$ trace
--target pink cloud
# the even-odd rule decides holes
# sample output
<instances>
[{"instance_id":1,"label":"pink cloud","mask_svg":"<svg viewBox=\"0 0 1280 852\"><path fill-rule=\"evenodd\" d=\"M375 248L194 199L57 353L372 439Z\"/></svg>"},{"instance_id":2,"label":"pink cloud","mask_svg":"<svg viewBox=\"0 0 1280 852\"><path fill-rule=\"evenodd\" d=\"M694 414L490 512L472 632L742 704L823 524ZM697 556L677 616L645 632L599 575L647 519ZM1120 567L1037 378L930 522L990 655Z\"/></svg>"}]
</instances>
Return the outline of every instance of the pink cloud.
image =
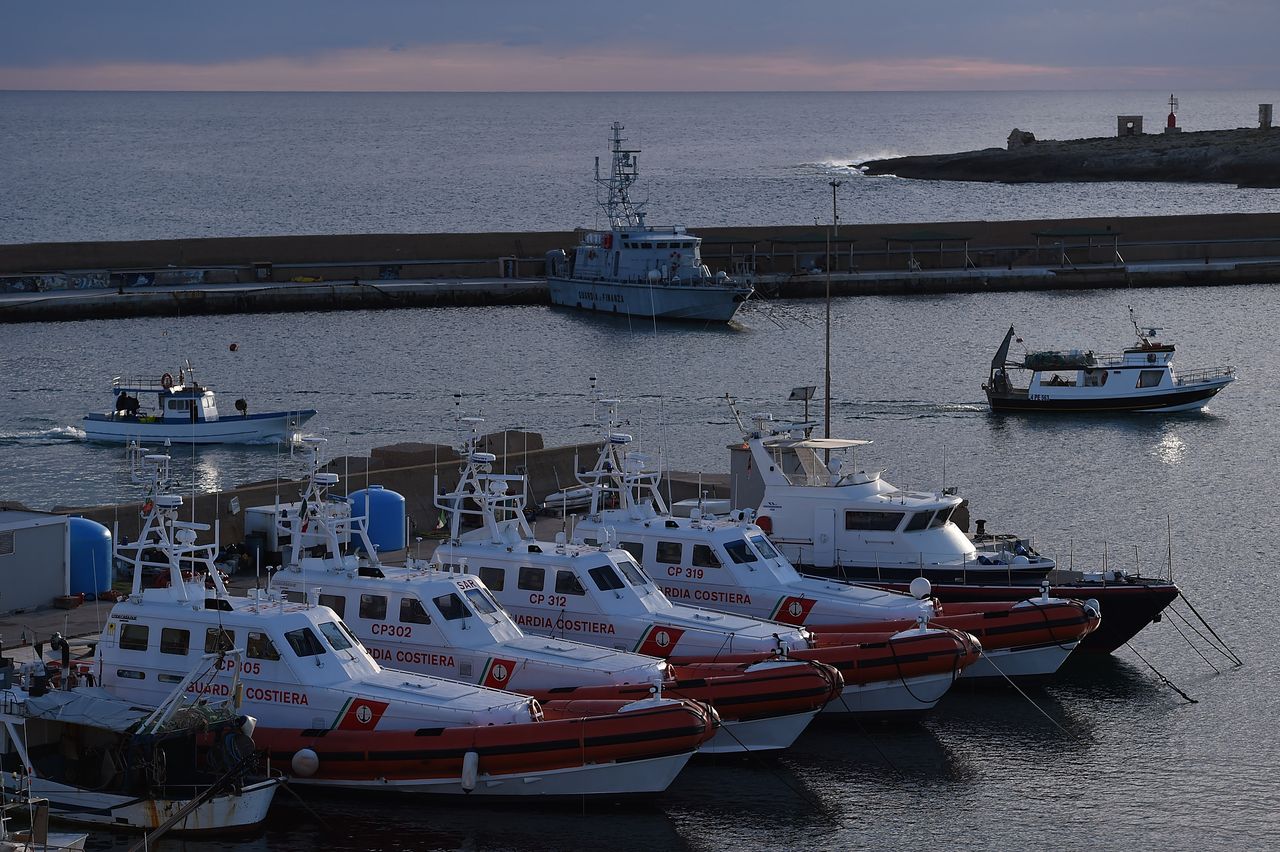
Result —
<instances>
[{"instance_id":1,"label":"pink cloud","mask_svg":"<svg viewBox=\"0 0 1280 852\"><path fill-rule=\"evenodd\" d=\"M630 90L791 91L825 91L1079 88L1145 85L1179 74L1177 69L1158 67L1079 68L1005 62L977 57L947 57L835 60L793 53L669 55L580 51L555 55L537 48L477 43L432 48L343 50L308 58L280 57L206 64L124 62L32 68L0 67L0 89L311 91L626 91Z\"/></svg>"}]
</instances>

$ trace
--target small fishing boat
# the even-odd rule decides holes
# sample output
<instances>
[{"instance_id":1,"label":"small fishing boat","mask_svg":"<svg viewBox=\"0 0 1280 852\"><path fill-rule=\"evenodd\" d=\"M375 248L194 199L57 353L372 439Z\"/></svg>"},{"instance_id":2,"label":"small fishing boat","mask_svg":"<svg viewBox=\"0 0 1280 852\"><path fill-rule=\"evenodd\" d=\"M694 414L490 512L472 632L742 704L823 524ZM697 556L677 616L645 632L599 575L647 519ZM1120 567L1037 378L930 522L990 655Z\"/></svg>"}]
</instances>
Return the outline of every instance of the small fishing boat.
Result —
<instances>
[{"instance_id":1,"label":"small fishing boat","mask_svg":"<svg viewBox=\"0 0 1280 852\"><path fill-rule=\"evenodd\" d=\"M16 665L8 659L0 677L11 681L0 708L0 758L3 762L5 793L46 798L54 820L82 825L191 834L241 831L260 824L265 818L280 779L263 779L250 735L254 722L237 711L230 700L210 701L185 690L217 661L211 656L198 661L194 671L176 684L158 708L141 707L114 697L92 684L96 677L87 663L71 668L67 642L54 635L63 650L63 664L50 679L42 660Z\"/></svg>"},{"instance_id":2,"label":"small fishing boat","mask_svg":"<svg viewBox=\"0 0 1280 852\"><path fill-rule=\"evenodd\" d=\"M674 666L656 657L559 638L553 640L527 635L496 602L480 577L436 569L428 562L415 560L399 568L382 562L368 531L368 518L312 508L347 505L333 500L330 491L337 483L335 475L322 473L317 451L301 501L276 512L278 537L290 542L281 569L271 577L270 588L300 602L309 587L321 588L320 603L333 609L350 625L372 656L389 667L515 691L547 701L647 698L651 692L703 701L718 709L722 724L715 737L700 748L701 753L763 751L789 747L818 711L840 694L843 682L838 672L822 663L781 659L741 663ZM349 540L359 554L342 546Z\"/></svg>"},{"instance_id":3,"label":"small fishing boat","mask_svg":"<svg viewBox=\"0 0 1280 852\"><path fill-rule=\"evenodd\" d=\"M1198 410L1235 379L1233 366L1225 366L1176 372L1172 365L1175 345L1154 339L1161 329L1140 327L1130 310L1130 320L1137 336L1137 343L1118 354L1102 354L1087 350L1027 352L1022 358L1009 358L1011 342L1022 342L1011 325L990 365L989 379L983 386L993 412L1079 413L1116 412L1163 413ZM1030 372L1026 386L1018 386L1009 371Z\"/></svg>"},{"instance_id":4,"label":"small fishing boat","mask_svg":"<svg viewBox=\"0 0 1280 852\"><path fill-rule=\"evenodd\" d=\"M638 700L542 701L502 690L403 671L384 670L335 612L319 603L319 588L309 587L304 604L257 592L253 599L231 596L213 564L219 542L195 543L208 525L178 519L183 498L167 491L169 457L155 454L146 458L154 467L143 526L135 543L117 545L117 555L135 568L131 594L112 608L94 654L102 686L113 695L146 706L158 705L187 655L244 649L243 663L221 667L189 687L196 695L232 696L242 683L243 710L259 720L253 738L273 768L288 769L293 783L339 788L484 797L617 796L660 793L669 786L700 745L714 736L719 722L714 710L701 702L648 695ZM157 554L169 570L169 586L142 589L143 566Z\"/></svg>"},{"instance_id":5,"label":"small fishing boat","mask_svg":"<svg viewBox=\"0 0 1280 852\"><path fill-rule=\"evenodd\" d=\"M114 406L110 412L86 414L81 423L87 440L117 442L168 442L176 444L208 444L288 442L296 438L302 425L317 413L314 409L250 413L246 399L236 399L234 415L219 414L213 389L198 383L189 360L176 374L165 372L156 378L129 378L117 376L112 380L111 389Z\"/></svg>"},{"instance_id":6,"label":"small fishing boat","mask_svg":"<svg viewBox=\"0 0 1280 852\"><path fill-rule=\"evenodd\" d=\"M630 188L638 178L638 148L627 147L621 122L611 126L612 165L608 177L601 177L597 157L595 181L606 196L600 203L608 218L609 230L585 232L571 257L559 248L546 254L546 272L551 301L556 305L613 314L657 319L728 322L752 293L752 286L734 281L723 271L713 276L700 257L701 240L679 226L650 226L645 221L644 203L631 200Z\"/></svg>"}]
</instances>

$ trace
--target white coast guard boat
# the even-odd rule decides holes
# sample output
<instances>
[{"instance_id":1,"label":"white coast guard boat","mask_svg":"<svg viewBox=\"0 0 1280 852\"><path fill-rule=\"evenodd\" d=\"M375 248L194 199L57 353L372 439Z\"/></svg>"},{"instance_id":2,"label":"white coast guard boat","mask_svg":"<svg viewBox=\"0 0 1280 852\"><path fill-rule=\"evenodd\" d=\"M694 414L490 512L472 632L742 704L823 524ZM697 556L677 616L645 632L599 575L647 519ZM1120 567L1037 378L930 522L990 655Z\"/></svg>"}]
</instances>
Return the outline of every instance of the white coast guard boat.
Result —
<instances>
[{"instance_id":1,"label":"white coast guard boat","mask_svg":"<svg viewBox=\"0 0 1280 852\"><path fill-rule=\"evenodd\" d=\"M607 313L648 318L727 322L752 292L751 286L735 282L723 271L714 276L700 258L701 240L678 226L652 226L645 223L644 202L633 202L628 191L638 177L638 149L625 146L622 123L612 124L611 152L612 162L609 177L600 177L597 157L595 182L606 194L599 202L609 219L609 231L587 231L571 257L559 249L546 254L547 282L553 304Z\"/></svg>"},{"instance_id":2,"label":"white coast guard boat","mask_svg":"<svg viewBox=\"0 0 1280 852\"><path fill-rule=\"evenodd\" d=\"M523 477L491 474L492 454L471 452L456 491L439 496L437 505L450 513L450 539L436 550L431 560L441 570L458 570L478 576L523 629L552 638L570 638L666 658L675 663L750 662L776 655L821 662L836 668L844 678L846 688L824 713L879 713L900 711L897 703L883 699L915 670L894 665L895 642L933 641L934 635L909 623L910 629L893 628L875 636L829 636L822 647L803 626L727 612L719 600L705 608L673 602L608 532L594 544L577 539L570 544L562 532L554 542L537 540L524 515ZM952 677L976 658L980 650L973 638L945 635L946 670ZM465 534L460 531L466 514L480 519L481 527ZM911 710L925 709L919 702L911 703Z\"/></svg>"},{"instance_id":3,"label":"white coast guard boat","mask_svg":"<svg viewBox=\"0 0 1280 852\"><path fill-rule=\"evenodd\" d=\"M221 415L218 410L213 390L197 381L189 360L175 377L167 371L155 379L115 377L110 385L114 406L110 412L86 414L81 425L88 440L118 442L170 442L176 444L215 444L290 441L297 437L300 427L317 413L314 409L307 409L250 414L245 399L235 400L236 415ZM153 399L154 407L147 405Z\"/></svg>"},{"instance_id":4,"label":"white coast guard boat","mask_svg":"<svg viewBox=\"0 0 1280 852\"><path fill-rule=\"evenodd\" d=\"M40 660L12 667L17 683L4 692L0 718L0 752L5 764L5 792L46 798L51 816L58 821L102 827L188 834L234 832L263 822L278 786L279 778L263 780L251 735L255 722L233 707L233 695L216 700L186 690L216 662L214 654L196 660L193 670L175 684L158 708L133 704L92 685L93 671L73 672L68 662L67 645L63 640L64 664L50 685Z\"/></svg>"},{"instance_id":5,"label":"white coast guard boat","mask_svg":"<svg viewBox=\"0 0 1280 852\"><path fill-rule=\"evenodd\" d=\"M317 589L320 604L332 608L350 625L372 656L388 666L532 695L546 701L647 697L655 688L663 695L691 698L722 706L720 731L699 750L704 753L755 751L787 748L825 704L839 694L842 683L839 673L820 663L778 660L739 665L674 665L654 657L574 641L528 636L497 603L478 576L434 569L427 561L396 568L381 562L367 532L366 518L342 514L346 501L330 497L335 477L320 471L317 459L300 505L308 507L305 519L295 510L278 516L278 531L291 542L282 570L273 575L270 586L291 600L304 601L308 589ZM364 554L344 553L343 541L352 541ZM338 512L323 509L332 502Z\"/></svg>"},{"instance_id":6,"label":"white coast guard boat","mask_svg":"<svg viewBox=\"0 0 1280 852\"><path fill-rule=\"evenodd\" d=\"M668 786L699 745L715 735L715 711L697 702L654 697L635 701L591 702L581 708L418 674L382 669L335 613L311 594L303 605L260 594L251 599L230 597L213 563L218 544L196 545L196 534L208 526L177 520L182 498L164 492L169 457L151 455L147 460L154 465L149 509L136 542L116 550L135 569L131 595L113 608L95 652L103 688L127 700L155 706L181 677L190 654L245 649L237 677L244 684L242 709L259 720L254 739L273 767L289 767L296 782L330 787L506 797L617 795L660 792ZM238 672L230 661L188 689L199 695L230 695ZM169 572L169 588L141 588L143 569L157 550Z\"/></svg>"},{"instance_id":7,"label":"white coast guard boat","mask_svg":"<svg viewBox=\"0 0 1280 852\"><path fill-rule=\"evenodd\" d=\"M1231 366L1176 372L1172 365L1175 345L1154 340L1160 329L1139 327L1130 308L1130 316L1138 341L1118 354L1099 354L1082 350L1032 352L1017 360L1009 357L1010 346L1016 335L1011 325L991 363L989 381L983 385L993 412L1125 412L1164 413L1198 410L1236 378ZM1030 372L1027 387L1015 386L1010 370Z\"/></svg>"},{"instance_id":8,"label":"white coast guard boat","mask_svg":"<svg viewBox=\"0 0 1280 852\"><path fill-rule=\"evenodd\" d=\"M591 511L578 530L608 530L656 576L668 595L678 600L710 601L717 607L743 614L759 615L806 626L821 640L829 634L898 629L920 621L924 626L909 635L916 648L896 651L895 658L924 652L930 632L935 665L920 669L914 683L869 683L898 697L901 709L917 709L923 694L938 700L958 673L952 663L952 643L972 633L983 642L983 657L962 671L967 678L1043 675L1054 673L1078 642L1097 625L1096 612L1087 612L1083 604L1041 596L1033 600L942 608L931 596L931 583L918 577L913 581L912 596L833 579L804 576L770 543L748 508L718 519L695 509L689 519L670 516L660 490L661 469L645 454L625 451L631 437L616 431L616 401L606 399L612 417L596 467L581 478L595 490ZM988 629L998 619L1000 630Z\"/></svg>"}]
</instances>

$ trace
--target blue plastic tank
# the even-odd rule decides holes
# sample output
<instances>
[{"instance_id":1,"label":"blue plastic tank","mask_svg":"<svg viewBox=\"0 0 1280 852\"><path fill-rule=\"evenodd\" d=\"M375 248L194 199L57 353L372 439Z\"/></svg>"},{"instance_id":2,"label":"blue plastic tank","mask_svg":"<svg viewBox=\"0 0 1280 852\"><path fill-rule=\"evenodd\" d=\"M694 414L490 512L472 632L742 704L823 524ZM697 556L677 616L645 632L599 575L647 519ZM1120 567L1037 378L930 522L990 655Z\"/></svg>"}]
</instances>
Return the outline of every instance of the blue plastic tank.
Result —
<instances>
[{"instance_id":1,"label":"blue plastic tank","mask_svg":"<svg viewBox=\"0 0 1280 852\"><path fill-rule=\"evenodd\" d=\"M71 517L69 521L70 549L70 594L94 595L112 589L112 536L108 528L92 520L80 517Z\"/></svg>"},{"instance_id":2,"label":"blue plastic tank","mask_svg":"<svg viewBox=\"0 0 1280 852\"><path fill-rule=\"evenodd\" d=\"M378 485L372 485L348 495L353 517L368 514L368 532L370 540L381 553L403 550L407 547L405 526L406 520L406 500L401 494Z\"/></svg>"}]
</instances>

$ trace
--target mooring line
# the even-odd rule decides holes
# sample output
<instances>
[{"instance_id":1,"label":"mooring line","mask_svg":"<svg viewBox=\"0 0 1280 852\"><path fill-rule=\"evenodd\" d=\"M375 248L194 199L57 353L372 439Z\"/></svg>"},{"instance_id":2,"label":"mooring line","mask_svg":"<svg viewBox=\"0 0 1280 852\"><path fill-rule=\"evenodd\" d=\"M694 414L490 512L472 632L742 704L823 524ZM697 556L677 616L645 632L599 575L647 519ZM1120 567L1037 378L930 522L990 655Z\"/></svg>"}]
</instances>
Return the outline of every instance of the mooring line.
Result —
<instances>
[{"instance_id":1,"label":"mooring line","mask_svg":"<svg viewBox=\"0 0 1280 852\"><path fill-rule=\"evenodd\" d=\"M984 651L984 656L989 664L1029 703L1043 715L1049 721L1062 732L1078 742L1080 738L1053 718L1050 714L1041 707L1020 687L1006 674L999 667L989 656L986 656Z\"/></svg>"},{"instance_id":2,"label":"mooring line","mask_svg":"<svg viewBox=\"0 0 1280 852\"><path fill-rule=\"evenodd\" d=\"M1237 666L1243 666L1243 661L1239 656L1216 632L1195 607L1184 592L1179 589L1179 596L1188 606L1199 621L1230 655L1230 657Z\"/></svg>"},{"instance_id":3,"label":"mooring line","mask_svg":"<svg viewBox=\"0 0 1280 852\"><path fill-rule=\"evenodd\" d=\"M1124 645L1131 650L1143 662L1148 666L1161 682L1172 689L1185 699L1188 703L1197 704L1198 700L1190 697L1189 695L1179 688L1160 672L1127 641Z\"/></svg>"}]
</instances>

